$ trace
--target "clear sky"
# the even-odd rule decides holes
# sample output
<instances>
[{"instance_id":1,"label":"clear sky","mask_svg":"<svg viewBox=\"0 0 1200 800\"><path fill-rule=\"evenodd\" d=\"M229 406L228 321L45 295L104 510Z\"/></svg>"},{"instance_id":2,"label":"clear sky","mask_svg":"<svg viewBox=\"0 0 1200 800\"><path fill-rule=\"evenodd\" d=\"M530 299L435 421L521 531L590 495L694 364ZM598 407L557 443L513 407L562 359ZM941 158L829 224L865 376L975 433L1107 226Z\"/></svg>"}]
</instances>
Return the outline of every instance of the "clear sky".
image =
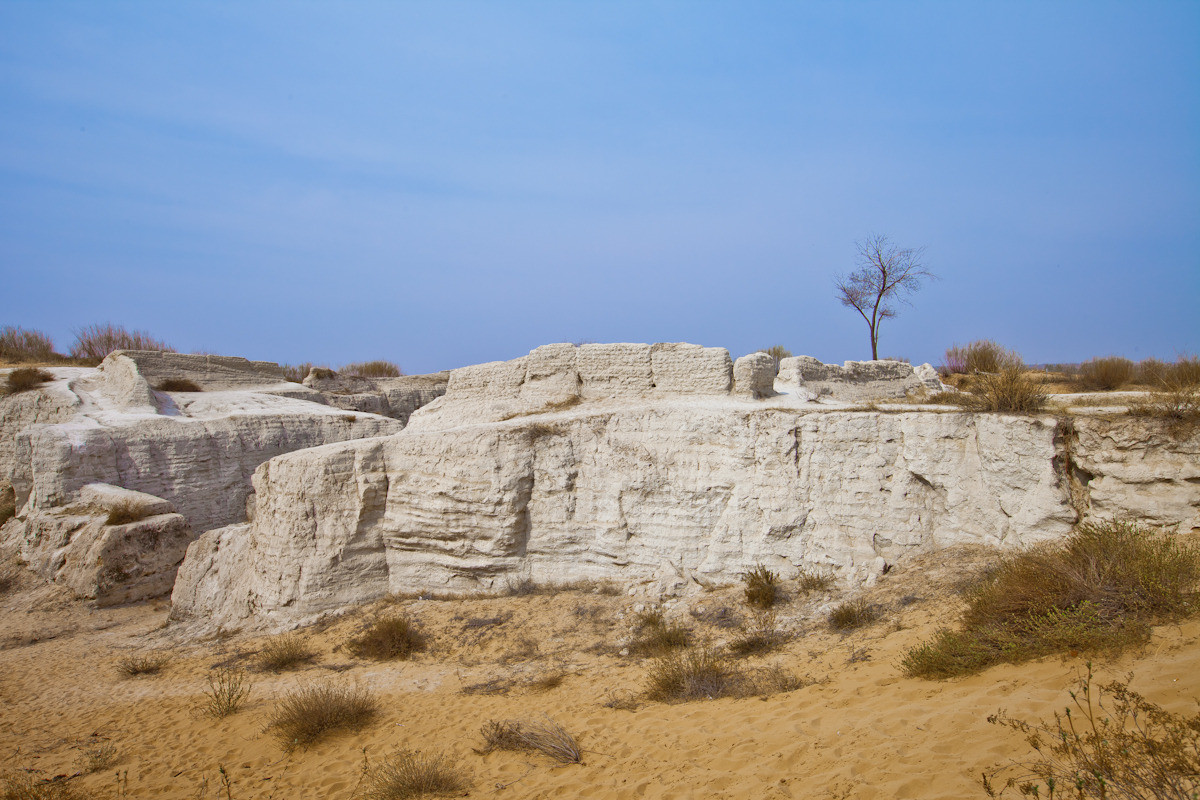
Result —
<instances>
[{"instance_id":1,"label":"clear sky","mask_svg":"<svg viewBox=\"0 0 1200 800\"><path fill-rule=\"evenodd\" d=\"M1137 359L1200 352L1200 2L718 2L705 0L404 2L0 2L0 323L44 330L65 351L81 325L109 321L148 331L176 347L286 362L391 359L411 374L516 356L552 341L686 341L728 347L735 357L775 343L829 361L870 358L866 324L834 298L833 278L854 266L855 240L877 231L906 246L926 245L925 265L940 276L881 328L880 354L938 363L947 345L988 337L1020 351L1029 362L1075 361L1116 352Z\"/></svg>"}]
</instances>

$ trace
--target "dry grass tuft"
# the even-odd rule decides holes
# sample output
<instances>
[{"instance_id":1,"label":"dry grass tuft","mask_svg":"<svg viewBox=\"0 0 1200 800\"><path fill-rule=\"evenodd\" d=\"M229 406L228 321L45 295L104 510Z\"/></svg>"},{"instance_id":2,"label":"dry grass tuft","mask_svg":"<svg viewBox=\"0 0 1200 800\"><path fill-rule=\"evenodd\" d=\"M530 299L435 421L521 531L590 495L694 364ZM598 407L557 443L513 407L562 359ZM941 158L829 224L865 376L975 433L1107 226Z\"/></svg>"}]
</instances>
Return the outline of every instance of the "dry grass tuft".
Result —
<instances>
[{"instance_id":1,"label":"dry grass tuft","mask_svg":"<svg viewBox=\"0 0 1200 800\"><path fill-rule=\"evenodd\" d=\"M221 668L211 671L207 678L207 688L202 706L203 713L218 719L233 715L238 712L249 695L252 687L244 670Z\"/></svg>"},{"instance_id":2,"label":"dry grass tuft","mask_svg":"<svg viewBox=\"0 0 1200 800\"><path fill-rule=\"evenodd\" d=\"M18 772L14 771L0 775L0 800L91 800L92 794L74 785L69 778L63 779L57 778L37 781L30 772Z\"/></svg>"},{"instance_id":3,"label":"dry grass tuft","mask_svg":"<svg viewBox=\"0 0 1200 800\"><path fill-rule=\"evenodd\" d=\"M743 695L747 684L747 674L717 651L705 648L668 653L654 660L647 675L645 694L649 700L664 702L677 702Z\"/></svg>"},{"instance_id":4,"label":"dry grass tuft","mask_svg":"<svg viewBox=\"0 0 1200 800\"><path fill-rule=\"evenodd\" d=\"M132 523L145 519L147 515L142 507L135 502L125 500L114 503L110 508L106 518L106 525L120 525Z\"/></svg>"},{"instance_id":5,"label":"dry grass tuft","mask_svg":"<svg viewBox=\"0 0 1200 800\"><path fill-rule=\"evenodd\" d=\"M28 367L14 369L8 374L4 394L12 395L38 388L42 384L53 380L53 375L40 369Z\"/></svg>"},{"instance_id":6,"label":"dry grass tuft","mask_svg":"<svg viewBox=\"0 0 1200 800\"><path fill-rule=\"evenodd\" d=\"M290 633L274 637L266 642L259 651L256 662L260 670L276 672L288 671L313 661L317 654L300 634Z\"/></svg>"},{"instance_id":7,"label":"dry grass tuft","mask_svg":"<svg viewBox=\"0 0 1200 800\"><path fill-rule=\"evenodd\" d=\"M1059 651L1117 651L1147 639L1149 623L1180 618L1196 611L1195 587L1200 578L1200 552L1193 546L1124 520L1080 525L1066 542L1058 546L1047 545L1005 558L968 593L968 604L957 631L941 629L932 640L909 650L901 663L909 676L940 678L975 672L997 663L1017 663Z\"/></svg>"},{"instance_id":8,"label":"dry grass tuft","mask_svg":"<svg viewBox=\"0 0 1200 800\"><path fill-rule=\"evenodd\" d=\"M1089 391L1110 391L1118 389L1134 380L1136 371L1135 365L1130 359L1114 356L1095 358L1080 364L1076 378L1082 389Z\"/></svg>"},{"instance_id":9,"label":"dry grass tuft","mask_svg":"<svg viewBox=\"0 0 1200 800\"><path fill-rule=\"evenodd\" d=\"M1021 364L1020 356L995 342L990 340L976 340L965 346L954 345L945 352L943 371L947 374L962 374L971 375L983 373L995 373Z\"/></svg>"},{"instance_id":10,"label":"dry grass tuft","mask_svg":"<svg viewBox=\"0 0 1200 800\"><path fill-rule=\"evenodd\" d=\"M107 770L116 764L119 760L117 749L111 742L100 742L83 748L77 760L78 770L86 774L90 774Z\"/></svg>"},{"instance_id":11,"label":"dry grass tuft","mask_svg":"<svg viewBox=\"0 0 1200 800\"><path fill-rule=\"evenodd\" d=\"M969 392L955 395L960 406L973 411L1035 414L1045 408L1047 397L1040 382L1019 366L1010 366L996 373L974 375Z\"/></svg>"},{"instance_id":12,"label":"dry grass tuft","mask_svg":"<svg viewBox=\"0 0 1200 800\"><path fill-rule=\"evenodd\" d=\"M408 800L412 798L435 796L462 795L471 784L459 766L444 754L402 750L396 752L377 763L366 767L360 796L364 800Z\"/></svg>"},{"instance_id":13,"label":"dry grass tuft","mask_svg":"<svg viewBox=\"0 0 1200 800\"><path fill-rule=\"evenodd\" d=\"M839 604L831 610L828 619L830 628L835 631L844 632L852 630L868 625L879 618L879 610L870 604L862 597Z\"/></svg>"},{"instance_id":14,"label":"dry grass tuft","mask_svg":"<svg viewBox=\"0 0 1200 800\"><path fill-rule=\"evenodd\" d=\"M775 605L779 596L779 575L760 564L741 576L744 584L744 596L748 604L763 609L768 609Z\"/></svg>"},{"instance_id":15,"label":"dry grass tuft","mask_svg":"<svg viewBox=\"0 0 1200 800\"><path fill-rule=\"evenodd\" d=\"M6 481L0 483L0 527L16 514L16 500L15 491L11 484Z\"/></svg>"},{"instance_id":16,"label":"dry grass tuft","mask_svg":"<svg viewBox=\"0 0 1200 800\"><path fill-rule=\"evenodd\" d=\"M485 741L485 748L480 752L487 753L493 750L536 751L549 756L562 763L579 763L583 757L576 738L556 722L548 717L541 721L527 721L517 720L489 721L482 726L481 731Z\"/></svg>"},{"instance_id":17,"label":"dry grass tuft","mask_svg":"<svg viewBox=\"0 0 1200 800\"><path fill-rule=\"evenodd\" d=\"M628 647L631 653L644 656L658 656L670 651L688 646L692 639L692 632L680 623L668 623L660 609L651 609L637 615L635 622L635 634Z\"/></svg>"},{"instance_id":18,"label":"dry grass tuft","mask_svg":"<svg viewBox=\"0 0 1200 800\"><path fill-rule=\"evenodd\" d=\"M372 361L347 364L339 369L338 373L345 376L369 378L378 378L399 377L404 374L399 366L386 360L374 360Z\"/></svg>"},{"instance_id":19,"label":"dry grass tuft","mask_svg":"<svg viewBox=\"0 0 1200 800\"><path fill-rule=\"evenodd\" d=\"M806 595L829 590L834 585L834 576L832 572L826 570L806 569L801 569L797 577L797 592L802 595Z\"/></svg>"},{"instance_id":20,"label":"dry grass tuft","mask_svg":"<svg viewBox=\"0 0 1200 800\"><path fill-rule=\"evenodd\" d=\"M181 378L170 378L162 381L155 387L158 391L169 392L202 392L203 388L193 381L189 379Z\"/></svg>"},{"instance_id":21,"label":"dry grass tuft","mask_svg":"<svg viewBox=\"0 0 1200 800\"><path fill-rule=\"evenodd\" d=\"M42 332L34 330L26 330L18 326L6 326L0 329L0 361L11 363L34 362L51 362L61 360L61 356L55 353L52 340Z\"/></svg>"},{"instance_id":22,"label":"dry grass tuft","mask_svg":"<svg viewBox=\"0 0 1200 800\"><path fill-rule=\"evenodd\" d=\"M163 670L170 660L169 655L158 653L138 654L127 656L119 660L117 667L118 673L123 677L129 678L147 675L155 675Z\"/></svg>"},{"instance_id":23,"label":"dry grass tuft","mask_svg":"<svg viewBox=\"0 0 1200 800\"><path fill-rule=\"evenodd\" d=\"M374 696L358 686L328 685L312 685L292 691L278 703L266 730L273 733L287 750L307 746L330 733L343 730L359 730L372 721L378 713L378 703Z\"/></svg>"},{"instance_id":24,"label":"dry grass tuft","mask_svg":"<svg viewBox=\"0 0 1200 800\"><path fill-rule=\"evenodd\" d=\"M354 656L376 660L401 660L408 659L414 654L425 650L427 646L426 637L407 616L401 614L378 618L369 624L355 637L349 640L347 644L349 650Z\"/></svg>"},{"instance_id":25,"label":"dry grass tuft","mask_svg":"<svg viewBox=\"0 0 1200 800\"><path fill-rule=\"evenodd\" d=\"M988 795L995 798L1014 786L1022 796L1040 796L1039 785L1053 798L1058 787L1066 788L1074 798L1180 798L1196 798L1200 792L1200 713L1189 717L1170 713L1128 688L1130 679L1097 685L1089 662L1087 672L1070 694L1072 705L1055 715L1054 725L1041 722L1031 724L1008 716L1002 711L988 717L988 722L1018 731L1038 754L1036 760L983 775L983 788ZM1010 774L998 793L994 781L1002 774Z\"/></svg>"},{"instance_id":26,"label":"dry grass tuft","mask_svg":"<svg viewBox=\"0 0 1200 800\"><path fill-rule=\"evenodd\" d=\"M174 348L142 331L128 331L121 327L110 323L105 325L95 324L84 327L76 332L76 338L70 353L73 358L98 363L115 350L143 350L175 352Z\"/></svg>"},{"instance_id":27,"label":"dry grass tuft","mask_svg":"<svg viewBox=\"0 0 1200 800\"><path fill-rule=\"evenodd\" d=\"M768 652L781 648L790 638L788 634L778 628L776 618L773 613L762 613L757 615L751 624L743 627L735 637L728 643L728 649L734 654L739 656L754 655Z\"/></svg>"},{"instance_id":28,"label":"dry grass tuft","mask_svg":"<svg viewBox=\"0 0 1200 800\"><path fill-rule=\"evenodd\" d=\"M301 364L296 365L284 364L280 366L287 381L298 383L302 383L303 381L313 369L320 368L329 371L328 368L318 366L310 362L306 362Z\"/></svg>"}]
</instances>

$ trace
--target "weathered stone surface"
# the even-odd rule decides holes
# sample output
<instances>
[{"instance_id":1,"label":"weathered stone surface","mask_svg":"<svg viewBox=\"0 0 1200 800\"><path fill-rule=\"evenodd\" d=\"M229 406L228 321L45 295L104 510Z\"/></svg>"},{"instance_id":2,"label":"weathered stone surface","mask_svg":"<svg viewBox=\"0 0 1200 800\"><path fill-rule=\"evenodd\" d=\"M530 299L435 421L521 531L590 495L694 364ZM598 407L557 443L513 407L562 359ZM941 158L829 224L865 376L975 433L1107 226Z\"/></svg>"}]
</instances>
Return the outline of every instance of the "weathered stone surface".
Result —
<instances>
[{"instance_id":1,"label":"weathered stone surface","mask_svg":"<svg viewBox=\"0 0 1200 800\"><path fill-rule=\"evenodd\" d=\"M818 397L828 397L836 401L853 402L905 397L908 393L933 387L906 362L886 360L872 361L847 361L841 366L823 363L809 356L798 356L781 359L775 386L776 391L792 394L802 391L807 391ZM939 383L935 391L941 388Z\"/></svg>"},{"instance_id":2,"label":"weathered stone surface","mask_svg":"<svg viewBox=\"0 0 1200 800\"><path fill-rule=\"evenodd\" d=\"M580 346L577 358L578 369L582 383L582 396L586 399L641 397L650 392L654 386L651 356L651 344L619 343L608 344L588 343Z\"/></svg>"},{"instance_id":3,"label":"weathered stone surface","mask_svg":"<svg viewBox=\"0 0 1200 800\"><path fill-rule=\"evenodd\" d=\"M1014 546L1064 534L1076 517L1056 470L1054 420L951 413L804 412L785 408L749 409L731 399L723 403L663 400L594 413L580 410L524 419L333 445L272 460L256 473L257 507L254 521L243 527L211 532L194 544L173 594L174 617L220 624L284 624L393 592L420 589L489 589L517 576L555 582L588 577L650 582L670 573L726 581L758 562L792 574L806 565L835 569L844 580L864 578L878 557L891 561L911 550L966 541Z\"/></svg>"},{"instance_id":4,"label":"weathered stone surface","mask_svg":"<svg viewBox=\"0 0 1200 800\"><path fill-rule=\"evenodd\" d=\"M156 351L124 351L111 353L102 365L107 371L126 361L132 362L132 373L139 375L152 389L168 379L184 379L192 381L207 391L266 386L287 381L285 374L276 362L250 361L245 358L198 354L187 354Z\"/></svg>"},{"instance_id":5,"label":"weathered stone surface","mask_svg":"<svg viewBox=\"0 0 1200 800\"><path fill-rule=\"evenodd\" d=\"M775 360L769 354L757 352L739 358L734 364L734 394L756 399L774 395L774 385L776 374Z\"/></svg>"},{"instance_id":6,"label":"weathered stone surface","mask_svg":"<svg viewBox=\"0 0 1200 800\"><path fill-rule=\"evenodd\" d=\"M104 512L109 512L119 509L135 514L141 518L159 515L176 513L176 509L166 500L149 494L102 483L87 484L80 490L79 497L81 503Z\"/></svg>"},{"instance_id":7,"label":"weathered stone surface","mask_svg":"<svg viewBox=\"0 0 1200 800\"><path fill-rule=\"evenodd\" d=\"M687 343L658 343L651 346L651 361L655 389L661 393L726 395L732 388L732 363L728 351L723 348L709 348Z\"/></svg>"}]
</instances>

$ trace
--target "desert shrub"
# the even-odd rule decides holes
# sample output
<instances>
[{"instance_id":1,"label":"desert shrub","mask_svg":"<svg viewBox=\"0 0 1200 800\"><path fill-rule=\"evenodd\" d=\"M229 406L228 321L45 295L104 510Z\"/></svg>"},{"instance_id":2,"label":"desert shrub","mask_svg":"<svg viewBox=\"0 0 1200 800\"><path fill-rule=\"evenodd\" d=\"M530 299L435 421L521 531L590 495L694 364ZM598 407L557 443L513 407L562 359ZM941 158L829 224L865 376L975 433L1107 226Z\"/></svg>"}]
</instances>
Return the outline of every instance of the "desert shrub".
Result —
<instances>
[{"instance_id":1,"label":"desert shrub","mask_svg":"<svg viewBox=\"0 0 1200 800\"><path fill-rule=\"evenodd\" d=\"M1200 713L1190 717L1171 713L1129 689L1129 679L1097 685L1090 662L1086 673L1070 693L1071 705L1055 715L1054 723L1029 723L1009 716L1002 711L988 717L988 722L1018 731L1038 754L1035 760L983 775L983 788L993 798L1014 787L1024 796L1040 796L1040 785L1052 799L1060 786L1076 798L1192 799L1200 795ZM1009 776L998 793L994 785L998 775Z\"/></svg>"},{"instance_id":2,"label":"desert shrub","mask_svg":"<svg viewBox=\"0 0 1200 800\"><path fill-rule=\"evenodd\" d=\"M312 367L307 374L310 375L316 379L327 380L337 377L337 372L327 367Z\"/></svg>"},{"instance_id":3,"label":"desert shrub","mask_svg":"<svg viewBox=\"0 0 1200 800\"><path fill-rule=\"evenodd\" d=\"M878 609L868 603L865 599L861 597L838 604L830 611L828 619L831 630L844 632L862 627L875 621L879 616Z\"/></svg>"},{"instance_id":4,"label":"desert shrub","mask_svg":"<svg viewBox=\"0 0 1200 800\"><path fill-rule=\"evenodd\" d=\"M201 709L208 715L219 719L237 713L249 696L252 686L244 670L220 668L211 672L207 677L207 687Z\"/></svg>"},{"instance_id":5,"label":"desert shrub","mask_svg":"<svg viewBox=\"0 0 1200 800\"><path fill-rule=\"evenodd\" d=\"M4 394L11 395L35 389L44 383L53 380L53 375L37 368L18 368L11 371L8 375Z\"/></svg>"},{"instance_id":6,"label":"desert shrub","mask_svg":"<svg viewBox=\"0 0 1200 800\"><path fill-rule=\"evenodd\" d=\"M743 627L729 642L728 648L733 654L742 656L769 652L783 646L789 639L788 635L778 628L776 618L773 613L763 613L756 616L752 623Z\"/></svg>"},{"instance_id":7,"label":"desert shrub","mask_svg":"<svg viewBox=\"0 0 1200 800\"><path fill-rule=\"evenodd\" d=\"M146 518L147 514L144 508L136 502L129 500L118 500L107 510L106 525L121 525L139 521Z\"/></svg>"},{"instance_id":8,"label":"desert shrub","mask_svg":"<svg viewBox=\"0 0 1200 800\"><path fill-rule=\"evenodd\" d=\"M744 596L748 604L764 609L772 607L778 599L779 585L779 575L762 565L758 565L753 569L741 575L744 585Z\"/></svg>"},{"instance_id":9,"label":"desert shrub","mask_svg":"<svg viewBox=\"0 0 1200 800\"><path fill-rule=\"evenodd\" d=\"M1154 393L1149 397L1131 404L1128 413L1133 416L1152 418L1161 420L1167 423L1171 431L1178 433L1185 433L1200 424L1200 387L1194 385L1178 387Z\"/></svg>"},{"instance_id":10,"label":"desert shrub","mask_svg":"<svg viewBox=\"0 0 1200 800\"><path fill-rule=\"evenodd\" d=\"M386 360L374 360L372 361L347 364L338 370L339 374L349 376L368 378L378 378L399 377L404 374L399 366Z\"/></svg>"},{"instance_id":11,"label":"desert shrub","mask_svg":"<svg viewBox=\"0 0 1200 800\"><path fill-rule=\"evenodd\" d=\"M356 636L350 639L347 645L350 652L357 657L379 660L402 660L426 649L427 645L426 638L413 621L403 614L377 618L371 622Z\"/></svg>"},{"instance_id":12,"label":"desert shrub","mask_svg":"<svg viewBox=\"0 0 1200 800\"><path fill-rule=\"evenodd\" d=\"M297 365L283 364L281 367L287 380L291 382L300 383L307 377L311 370L318 366L310 362L306 362Z\"/></svg>"},{"instance_id":13,"label":"desert shrub","mask_svg":"<svg viewBox=\"0 0 1200 800\"><path fill-rule=\"evenodd\" d=\"M976 340L965 346L954 345L946 350L944 358L944 369L951 374L964 374L995 373L1014 366L1020 366L1022 362L1019 355L991 340Z\"/></svg>"},{"instance_id":14,"label":"desert shrub","mask_svg":"<svg viewBox=\"0 0 1200 800\"><path fill-rule=\"evenodd\" d=\"M691 643L692 632L680 623L668 623L660 609L652 609L637 615L635 623L635 635L629 645L630 652L641 656L654 656L687 646Z\"/></svg>"},{"instance_id":15,"label":"desert shrub","mask_svg":"<svg viewBox=\"0 0 1200 800\"><path fill-rule=\"evenodd\" d=\"M160 653L151 653L149 654L135 654L124 657L118 661L117 670L120 675L127 678L158 674L170 662L170 657Z\"/></svg>"},{"instance_id":16,"label":"desert shrub","mask_svg":"<svg viewBox=\"0 0 1200 800\"><path fill-rule=\"evenodd\" d=\"M1093 391L1108 391L1115 390L1132 381L1135 376L1135 364L1127 358L1113 356L1094 358L1080 365L1077 380L1083 389Z\"/></svg>"},{"instance_id":17,"label":"desert shrub","mask_svg":"<svg viewBox=\"0 0 1200 800\"><path fill-rule=\"evenodd\" d=\"M1136 371L1136 381L1144 386L1157 387L1161 385L1172 365L1155 358L1147 358L1137 364Z\"/></svg>"},{"instance_id":18,"label":"desert shrub","mask_svg":"<svg viewBox=\"0 0 1200 800\"><path fill-rule=\"evenodd\" d=\"M1176 362L1167 369L1163 383L1167 388L1180 387L1200 387L1200 357L1183 355L1178 358Z\"/></svg>"},{"instance_id":19,"label":"desert shrub","mask_svg":"<svg viewBox=\"0 0 1200 800\"><path fill-rule=\"evenodd\" d=\"M311 744L329 733L344 730L359 730L373 720L378 713L378 702L370 693L359 687L335 685L311 685L291 692L278 703L268 725L268 731L274 734L285 748L289 750Z\"/></svg>"},{"instance_id":20,"label":"desert shrub","mask_svg":"<svg viewBox=\"0 0 1200 800\"><path fill-rule=\"evenodd\" d=\"M86 774L90 774L107 770L117 763L119 759L116 746L109 742L99 742L83 748L77 760L77 764L80 771Z\"/></svg>"},{"instance_id":21,"label":"desert shrub","mask_svg":"<svg viewBox=\"0 0 1200 800\"><path fill-rule=\"evenodd\" d=\"M257 664L260 669L276 672L280 672L290 670L314 660L316 655L303 637L295 633L289 633L274 637L266 642L258 653Z\"/></svg>"},{"instance_id":22,"label":"desert shrub","mask_svg":"<svg viewBox=\"0 0 1200 800\"><path fill-rule=\"evenodd\" d=\"M769 355L773 361L777 373L781 362L782 358L788 358L793 356L792 351L781 345L773 345L771 347L757 351Z\"/></svg>"},{"instance_id":23,"label":"desert shrub","mask_svg":"<svg viewBox=\"0 0 1200 800\"><path fill-rule=\"evenodd\" d=\"M76 339L70 351L72 357L97 363L116 350L145 350L175 352L173 348L143 331L127 331L122 327L110 324L95 324L84 327L76 332Z\"/></svg>"},{"instance_id":24,"label":"desert shrub","mask_svg":"<svg viewBox=\"0 0 1200 800\"><path fill-rule=\"evenodd\" d=\"M0 800L88 800L94 796L83 789L76 786L69 778L65 779L57 778L45 780L35 780L34 776L27 772L9 772L0 776Z\"/></svg>"},{"instance_id":25,"label":"desert shrub","mask_svg":"<svg viewBox=\"0 0 1200 800\"><path fill-rule=\"evenodd\" d=\"M835 578L830 571L804 568L799 571L796 583L797 592L804 595L827 590L832 587Z\"/></svg>"},{"instance_id":26,"label":"desert shrub","mask_svg":"<svg viewBox=\"0 0 1200 800\"><path fill-rule=\"evenodd\" d=\"M979 374L973 379L970 391L956 395L954 399L963 407L975 411L1021 413L1035 413L1044 409L1047 397L1039 382L1018 366L1009 366L997 373Z\"/></svg>"},{"instance_id":27,"label":"desert shrub","mask_svg":"<svg viewBox=\"0 0 1200 800\"><path fill-rule=\"evenodd\" d=\"M20 363L25 362L48 362L60 360L61 356L54 352L53 343L49 337L39 331L33 330L26 330L18 326L6 326L0 329L0 361Z\"/></svg>"},{"instance_id":28,"label":"desert shrub","mask_svg":"<svg viewBox=\"0 0 1200 800\"><path fill-rule=\"evenodd\" d=\"M1200 578L1200 550L1125 520L1080 525L1062 546L1046 545L1004 558L967 592L967 605L957 631L941 630L932 640L909 650L901 662L907 675L938 678L974 672L997 663L1024 661L1063 650L1116 652L1147 637L1149 623L1179 618L1195 609L1195 587Z\"/></svg>"},{"instance_id":29,"label":"desert shrub","mask_svg":"<svg viewBox=\"0 0 1200 800\"><path fill-rule=\"evenodd\" d=\"M203 391L202 387L190 379L180 378L170 378L162 381L155 388L160 391L167 392L199 392Z\"/></svg>"},{"instance_id":30,"label":"desert shrub","mask_svg":"<svg viewBox=\"0 0 1200 800\"><path fill-rule=\"evenodd\" d=\"M481 733L485 741L484 753L494 750L529 751L539 752L563 763L579 763L581 759L581 750L575 737L558 723L547 717L541 721L506 720L498 721L489 721L482 726Z\"/></svg>"},{"instance_id":31,"label":"desert shrub","mask_svg":"<svg viewBox=\"0 0 1200 800\"><path fill-rule=\"evenodd\" d=\"M664 702L674 702L703 699L712 699L743 694L747 683L747 674L714 649L688 649L662 655L652 662L647 675L645 693L647 699Z\"/></svg>"},{"instance_id":32,"label":"desert shrub","mask_svg":"<svg viewBox=\"0 0 1200 800\"><path fill-rule=\"evenodd\" d=\"M443 754L401 750L368 767L364 772L361 794L357 795L365 800L407 800L414 798L433 796L462 795L469 786L469 782L459 765Z\"/></svg>"}]
</instances>

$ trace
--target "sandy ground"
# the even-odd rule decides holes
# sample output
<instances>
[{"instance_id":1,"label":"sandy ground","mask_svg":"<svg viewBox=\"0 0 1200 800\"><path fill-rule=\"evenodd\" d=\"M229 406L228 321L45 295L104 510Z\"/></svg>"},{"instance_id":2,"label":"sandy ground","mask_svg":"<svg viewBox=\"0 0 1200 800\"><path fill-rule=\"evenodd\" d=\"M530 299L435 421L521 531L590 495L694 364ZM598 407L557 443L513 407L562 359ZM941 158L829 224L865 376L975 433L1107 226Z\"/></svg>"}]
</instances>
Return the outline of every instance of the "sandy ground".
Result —
<instances>
[{"instance_id":1,"label":"sandy ground","mask_svg":"<svg viewBox=\"0 0 1200 800\"><path fill-rule=\"evenodd\" d=\"M353 798L365 762L402 747L451 755L471 780L470 796L517 798L981 798L980 772L1031 755L1019 735L986 722L999 708L1026 720L1047 719L1068 703L1067 692L1084 668L1083 657L1050 658L1019 666L1001 666L969 678L934 682L903 677L897 664L904 651L954 619L959 607L952 585L988 558L978 551L955 551L896 567L866 592L882 617L869 627L844 635L829 631L823 620L836 591L790 600L778 608L779 624L795 636L780 652L745 660L749 666L778 665L803 680L803 688L767 696L668 704L640 702L648 661L621 653L642 598L583 589L543 595L465 600L392 600L302 632L321 655L314 664L283 674L251 671L252 692L244 711L219 721L200 713L209 669L222 664L252 668L263 639L241 634L197 641L166 625L166 603L94 610L26 574L0 601L0 770L31 769L41 777L76 774L88 750L110 745L118 761L100 772L71 779L100 798L331 798ZM278 699L294 687L323 682L353 683L378 695L383 714L362 732L339 734L289 754L265 728ZM1133 687L1172 711L1193 713L1200 689L1200 622L1158 628L1145 650L1097 666L1103 679L1133 674ZM480 726L490 719L551 717L577 736L585 752L582 764L559 765L544 756L500 751L480 755ZM353 658L342 645L372 613L408 612L430 636L432 648L411 661L379 663ZM699 637L718 647L734 634L726 620L750 617L738 586L667 602L667 617L687 622ZM159 675L123 678L117 666L127 655L152 652L171 656ZM559 685L539 688L533 681L557 676ZM232 780L227 795L221 785L221 766Z\"/></svg>"}]
</instances>

